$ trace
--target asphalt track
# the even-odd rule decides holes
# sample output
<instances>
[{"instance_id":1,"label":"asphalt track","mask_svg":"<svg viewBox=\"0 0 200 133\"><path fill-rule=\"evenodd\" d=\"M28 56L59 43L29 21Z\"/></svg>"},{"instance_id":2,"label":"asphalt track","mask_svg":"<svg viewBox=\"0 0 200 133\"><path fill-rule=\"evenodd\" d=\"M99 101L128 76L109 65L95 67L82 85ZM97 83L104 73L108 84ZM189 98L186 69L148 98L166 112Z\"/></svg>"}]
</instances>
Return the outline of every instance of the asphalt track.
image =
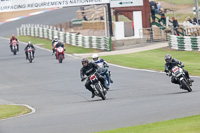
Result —
<instances>
[{"instance_id":1,"label":"asphalt track","mask_svg":"<svg viewBox=\"0 0 200 133\"><path fill-rule=\"evenodd\" d=\"M35 108L36 112L32 114L5 120L0 120L0 133L87 133L108 130L118 128L131 126L160 121L200 114L200 88L200 78L194 77L193 91L189 93L183 90L180 90L178 86L170 83L170 79L165 74L161 73L144 71L127 69L114 66L111 65L110 68L114 82L111 86L111 88L107 95L107 100L103 101L99 98L95 97L94 100L90 98L91 94L84 88L84 84L80 80L79 74L81 65L79 58L67 56L63 63L59 64L55 57L51 55L51 52L36 48L36 57L32 64L25 60L25 55L23 49L25 45L21 43L20 48L20 52L15 56L10 52L7 39L0 38L1 45L0 46L0 99L9 103L30 105L31 107ZM50 12L40 15L34 16L6 24L0 25L0 36L6 36L12 34L13 30L19 25L23 23L29 23L33 22L34 17L38 17L38 21L34 21L38 23L47 21L51 24L51 21L46 19L45 15L50 16ZM56 12L64 11L67 9L62 9L60 10L52 11L52 16Z\"/></svg>"}]
</instances>

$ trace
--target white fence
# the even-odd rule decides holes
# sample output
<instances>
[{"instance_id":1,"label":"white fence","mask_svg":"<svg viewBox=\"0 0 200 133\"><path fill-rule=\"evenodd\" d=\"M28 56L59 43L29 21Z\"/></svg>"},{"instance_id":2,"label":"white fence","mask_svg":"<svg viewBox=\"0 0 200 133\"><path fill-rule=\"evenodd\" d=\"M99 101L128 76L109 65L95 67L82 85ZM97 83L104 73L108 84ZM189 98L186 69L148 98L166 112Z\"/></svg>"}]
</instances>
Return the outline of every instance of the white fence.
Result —
<instances>
[{"instance_id":1,"label":"white fence","mask_svg":"<svg viewBox=\"0 0 200 133\"><path fill-rule=\"evenodd\" d=\"M78 46L86 48L91 48L105 50L109 51L112 50L111 43L111 39L107 37L88 36L78 35L74 33L64 32L60 30L53 29L53 28L47 25L41 25L25 24L18 28L17 29L17 34L20 35L25 35L43 38L52 40L54 36L58 36L60 41L71 45Z\"/></svg>"}]
</instances>

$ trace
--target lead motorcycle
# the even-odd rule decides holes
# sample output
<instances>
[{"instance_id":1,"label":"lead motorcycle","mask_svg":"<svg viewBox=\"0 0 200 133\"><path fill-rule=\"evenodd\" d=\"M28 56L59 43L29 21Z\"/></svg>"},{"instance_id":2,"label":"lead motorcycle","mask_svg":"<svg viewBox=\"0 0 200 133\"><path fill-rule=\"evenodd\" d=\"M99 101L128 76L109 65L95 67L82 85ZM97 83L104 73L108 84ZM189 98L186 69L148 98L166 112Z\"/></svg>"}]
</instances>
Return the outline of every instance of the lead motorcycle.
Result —
<instances>
[{"instance_id":1,"label":"lead motorcycle","mask_svg":"<svg viewBox=\"0 0 200 133\"><path fill-rule=\"evenodd\" d=\"M106 90L96 76L96 71L95 73L85 78L85 79L89 78L92 84L91 85L94 91L95 95L96 96L101 97L103 101L104 100L106 99L106 96L105 96L107 92Z\"/></svg>"},{"instance_id":2,"label":"lead motorcycle","mask_svg":"<svg viewBox=\"0 0 200 133\"><path fill-rule=\"evenodd\" d=\"M176 80L180 83L180 87L183 89L188 91L189 92L193 91L192 90L191 85L192 85L189 80L186 76L184 72L182 67L178 66L174 66L171 71L171 74L167 75L169 76L173 76L175 79Z\"/></svg>"},{"instance_id":3,"label":"lead motorcycle","mask_svg":"<svg viewBox=\"0 0 200 133\"><path fill-rule=\"evenodd\" d=\"M16 40L12 40L11 45L12 45L11 49L14 55L16 55L17 51L17 41Z\"/></svg>"}]
</instances>

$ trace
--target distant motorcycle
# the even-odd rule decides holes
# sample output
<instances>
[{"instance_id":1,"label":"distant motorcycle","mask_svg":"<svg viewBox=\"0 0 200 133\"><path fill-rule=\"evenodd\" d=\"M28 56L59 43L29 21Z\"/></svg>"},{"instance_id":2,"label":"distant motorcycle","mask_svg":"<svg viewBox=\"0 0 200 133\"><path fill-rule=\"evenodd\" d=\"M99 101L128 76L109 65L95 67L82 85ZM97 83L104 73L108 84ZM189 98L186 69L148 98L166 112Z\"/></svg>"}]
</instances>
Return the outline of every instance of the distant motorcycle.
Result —
<instances>
[{"instance_id":1,"label":"distant motorcycle","mask_svg":"<svg viewBox=\"0 0 200 133\"><path fill-rule=\"evenodd\" d=\"M63 63L62 62L64 58L64 48L63 47L60 47L56 48L56 59L59 60L59 63Z\"/></svg>"},{"instance_id":2,"label":"distant motorcycle","mask_svg":"<svg viewBox=\"0 0 200 133\"><path fill-rule=\"evenodd\" d=\"M27 50L28 54L28 59L31 64L33 59L34 59L33 56L33 48L29 47Z\"/></svg>"},{"instance_id":3,"label":"distant motorcycle","mask_svg":"<svg viewBox=\"0 0 200 133\"><path fill-rule=\"evenodd\" d=\"M182 67L178 66L174 66L172 69L171 74L168 76L173 76L180 84L181 88L188 91L189 92L191 92L192 91L191 86L191 84L189 80L186 76L184 72Z\"/></svg>"},{"instance_id":4,"label":"distant motorcycle","mask_svg":"<svg viewBox=\"0 0 200 133\"><path fill-rule=\"evenodd\" d=\"M12 40L11 45L12 45L11 50L12 51L15 56L17 52L17 41L16 40Z\"/></svg>"},{"instance_id":5,"label":"distant motorcycle","mask_svg":"<svg viewBox=\"0 0 200 133\"><path fill-rule=\"evenodd\" d=\"M56 48L56 44L59 42L54 42L53 47L53 53L52 56L54 53L56 58L56 50L57 52Z\"/></svg>"},{"instance_id":6,"label":"distant motorcycle","mask_svg":"<svg viewBox=\"0 0 200 133\"><path fill-rule=\"evenodd\" d=\"M92 84L93 85L91 85L94 91L95 95L96 96L101 97L103 101L104 100L106 99L106 96L105 96L107 92L106 90L96 76L96 73L95 73L91 75L85 78L85 79L89 78Z\"/></svg>"}]
</instances>

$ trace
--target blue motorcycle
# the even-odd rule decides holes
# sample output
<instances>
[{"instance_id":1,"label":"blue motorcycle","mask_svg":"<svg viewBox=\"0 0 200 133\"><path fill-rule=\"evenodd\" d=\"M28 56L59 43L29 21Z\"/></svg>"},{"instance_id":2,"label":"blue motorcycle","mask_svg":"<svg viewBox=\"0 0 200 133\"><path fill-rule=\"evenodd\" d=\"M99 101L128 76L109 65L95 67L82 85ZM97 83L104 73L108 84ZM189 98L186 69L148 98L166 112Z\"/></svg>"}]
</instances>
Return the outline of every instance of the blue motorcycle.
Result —
<instances>
[{"instance_id":1,"label":"blue motorcycle","mask_svg":"<svg viewBox=\"0 0 200 133\"><path fill-rule=\"evenodd\" d=\"M105 80L105 84L108 88L111 82L112 83L113 82L110 77L110 75L111 77L110 72L107 67L101 66L103 67L99 67L101 68L97 71L101 74L100 75L104 76Z\"/></svg>"}]
</instances>

